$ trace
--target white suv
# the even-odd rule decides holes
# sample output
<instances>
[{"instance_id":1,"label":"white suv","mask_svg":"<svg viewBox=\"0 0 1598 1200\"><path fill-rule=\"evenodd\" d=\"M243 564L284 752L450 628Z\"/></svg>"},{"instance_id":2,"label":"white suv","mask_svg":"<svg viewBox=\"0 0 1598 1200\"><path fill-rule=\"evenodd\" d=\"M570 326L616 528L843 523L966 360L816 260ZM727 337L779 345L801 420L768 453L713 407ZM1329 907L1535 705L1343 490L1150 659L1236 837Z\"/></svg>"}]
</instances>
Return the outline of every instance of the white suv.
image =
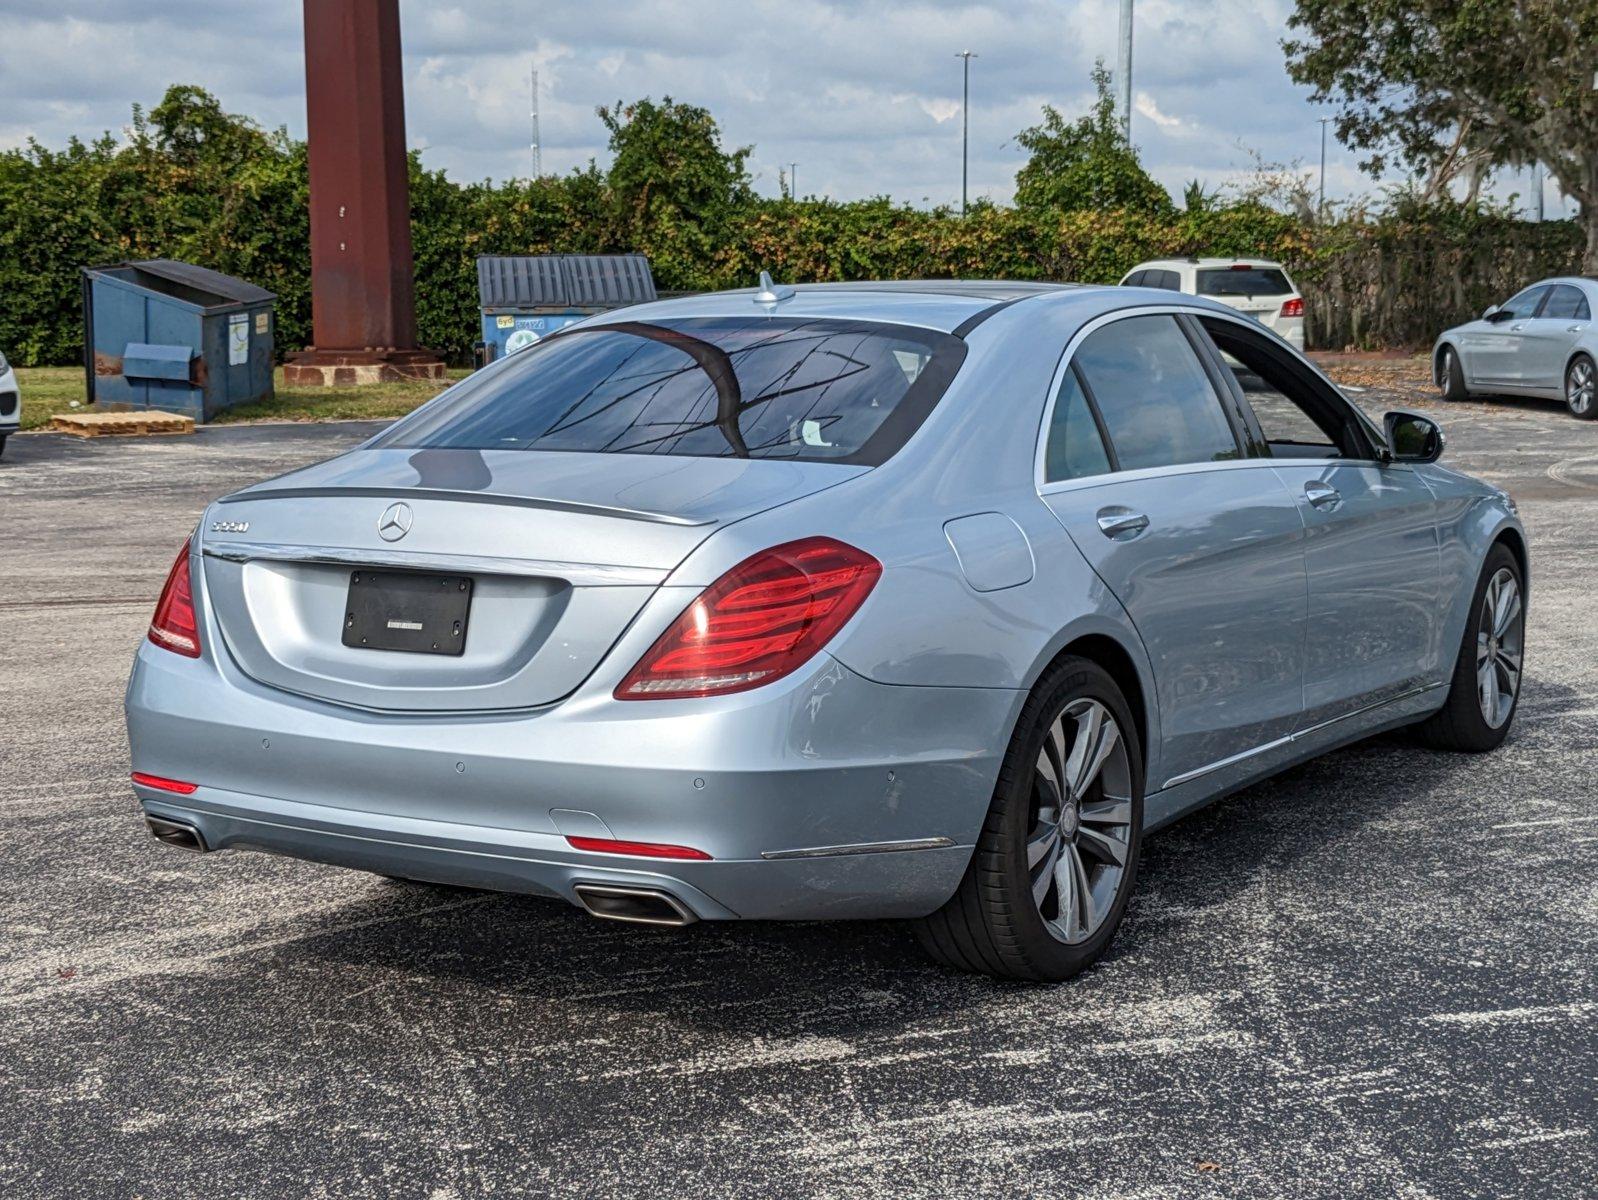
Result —
<instances>
[{"instance_id":1,"label":"white suv","mask_svg":"<svg viewBox=\"0 0 1598 1200\"><path fill-rule=\"evenodd\" d=\"M0 353L0 453L2 455L7 437L19 429L21 418L21 408L20 391L15 374L3 353Z\"/></svg>"},{"instance_id":2,"label":"white suv","mask_svg":"<svg viewBox=\"0 0 1598 1200\"><path fill-rule=\"evenodd\" d=\"M1280 263L1268 260L1209 257L1153 260L1136 266L1120 280L1120 285L1150 287L1210 297L1258 320L1302 351L1304 344L1304 299Z\"/></svg>"}]
</instances>

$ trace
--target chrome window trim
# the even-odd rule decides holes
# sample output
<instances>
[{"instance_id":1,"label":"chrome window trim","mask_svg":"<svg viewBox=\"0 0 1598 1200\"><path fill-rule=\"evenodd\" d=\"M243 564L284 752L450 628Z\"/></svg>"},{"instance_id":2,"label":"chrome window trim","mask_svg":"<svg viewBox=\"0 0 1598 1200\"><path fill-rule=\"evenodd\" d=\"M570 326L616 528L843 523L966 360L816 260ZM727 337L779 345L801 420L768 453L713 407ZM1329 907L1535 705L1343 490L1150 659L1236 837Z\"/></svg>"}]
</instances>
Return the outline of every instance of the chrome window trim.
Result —
<instances>
[{"instance_id":1,"label":"chrome window trim","mask_svg":"<svg viewBox=\"0 0 1598 1200\"><path fill-rule=\"evenodd\" d=\"M1081 343L1095 331L1115 321L1150 315L1187 316L1228 321L1243 329L1273 337L1328 387L1366 429L1376 446L1384 445L1385 437L1360 407L1348 399L1333 381L1311 360L1261 324L1235 314L1201 306L1175 303L1122 309L1102 314L1080 327L1069 340L1052 375L1037 436L1034 453L1034 487L1040 496L1114 480L1118 481L1276 463L1309 462L1386 466L1395 465L1380 459L1285 459L1265 457L1183 464L1118 471L1051 482L1046 479L1047 441L1057 400L1065 376ZM1216 396L1225 411L1226 399Z\"/></svg>"}]
</instances>

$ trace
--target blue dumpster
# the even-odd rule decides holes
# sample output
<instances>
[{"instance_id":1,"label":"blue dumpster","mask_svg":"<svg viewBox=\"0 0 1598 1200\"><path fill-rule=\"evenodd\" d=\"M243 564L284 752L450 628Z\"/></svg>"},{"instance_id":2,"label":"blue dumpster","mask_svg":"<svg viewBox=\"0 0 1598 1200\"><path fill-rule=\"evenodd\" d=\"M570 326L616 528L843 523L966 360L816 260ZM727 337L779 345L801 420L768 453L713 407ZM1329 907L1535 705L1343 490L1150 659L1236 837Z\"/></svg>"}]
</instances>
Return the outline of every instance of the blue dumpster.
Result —
<instances>
[{"instance_id":1,"label":"blue dumpster","mask_svg":"<svg viewBox=\"0 0 1598 1200\"><path fill-rule=\"evenodd\" d=\"M153 408L185 414L202 423L227 407L273 397L274 333L274 294L243 280L194 265L170 260L146 260L82 269L85 334L85 362L88 402L105 409Z\"/></svg>"},{"instance_id":2,"label":"blue dumpster","mask_svg":"<svg viewBox=\"0 0 1598 1200\"><path fill-rule=\"evenodd\" d=\"M647 257L639 254L612 255L479 256L476 261L479 287L483 356L488 362L533 344L553 331L593 314L654 300L657 294Z\"/></svg>"}]
</instances>

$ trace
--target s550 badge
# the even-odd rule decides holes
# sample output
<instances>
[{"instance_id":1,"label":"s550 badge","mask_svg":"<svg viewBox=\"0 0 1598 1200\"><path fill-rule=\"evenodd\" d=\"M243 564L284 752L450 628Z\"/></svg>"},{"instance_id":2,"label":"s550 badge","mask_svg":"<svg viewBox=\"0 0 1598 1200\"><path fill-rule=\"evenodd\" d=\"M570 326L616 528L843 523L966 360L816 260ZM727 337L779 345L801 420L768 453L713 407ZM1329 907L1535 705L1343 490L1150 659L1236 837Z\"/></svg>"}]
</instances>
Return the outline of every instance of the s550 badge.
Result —
<instances>
[{"instance_id":1,"label":"s550 badge","mask_svg":"<svg viewBox=\"0 0 1598 1200\"><path fill-rule=\"evenodd\" d=\"M211 532L218 533L243 533L249 530L249 521L214 521L210 528Z\"/></svg>"}]
</instances>

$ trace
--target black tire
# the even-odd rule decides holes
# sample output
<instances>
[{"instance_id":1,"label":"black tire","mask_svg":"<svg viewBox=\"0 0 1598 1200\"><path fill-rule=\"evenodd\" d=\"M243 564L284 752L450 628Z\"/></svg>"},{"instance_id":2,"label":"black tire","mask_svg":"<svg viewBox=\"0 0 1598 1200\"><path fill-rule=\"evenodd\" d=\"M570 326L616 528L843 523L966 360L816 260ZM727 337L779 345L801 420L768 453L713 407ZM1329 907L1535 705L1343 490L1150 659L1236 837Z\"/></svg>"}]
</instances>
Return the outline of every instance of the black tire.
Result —
<instances>
[{"instance_id":1,"label":"black tire","mask_svg":"<svg viewBox=\"0 0 1598 1200\"><path fill-rule=\"evenodd\" d=\"M0 457L3 457L5 447L8 435L0 435Z\"/></svg>"},{"instance_id":2,"label":"black tire","mask_svg":"<svg viewBox=\"0 0 1598 1200\"><path fill-rule=\"evenodd\" d=\"M954 896L940 910L916 922L917 939L932 958L952 968L998 977L1049 982L1067 979L1095 962L1110 944L1135 886L1141 839L1144 779L1136 724L1121 692L1107 672L1089 660L1069 656L1052 666L1028 698L1001 767L996 790L969 866ZM1115 791L1128 793L1130 817L1122 832L1125 856L1112 901L1091 934L1073 944L1054 935L1032 894L1027 840L1039 815L1037 764L1052 726L1083 701L1094 701L1110 712L1124 745L1124 762L1116 759ZM1085 792L1098 808L1119 801L1107 792L1108 764ZM1052 890L1046 900L1061 902Z\"/></svg>"},{"instance_id":3,"label":"black tire","mask_svg":"<svg viewBox=\"0 0 1598 1200\"><path fill-rule=\"evenodd\" d=\"M1451 346L1444 346L1438 360L1436 382L1445 399L1449 401L1463 401L1470 397L1465 385L1463 371L1457 354Z\"/></svg>"},{"instance_id":4,"label":"black tire","mask_svg":"<svg viewBox=\"0 0 1598 1200\"><path fill-rule=\"evenodd\" d=\"M1578 419L1589 420L1598 419L1598 368L1591 357L1585 354L1576 354L1565 369L1564 392L1568 410ZM1580 375L1584 375L1584 387L1577 381Z\"/></svg>"},{"instance_id":5,"label":"black tire","mask_svg":"<svg viewBox=\"0 0 1598 1200\"><path fill-rule=\"evenodd\" d=\"M1524 582L1518 561L1506 546L1499 542L1489 551L1473 595L1446 702L1439 711L1413 728L1421 741L1434 749L1478 753L1496 749L1506 738L1518 707L1524 668L1516 671L1508 710L1496 726L1488 721L1478 690L1478 648L1484 602L1489 585L1504 571L1508 571L1514 580L1519 601L1517 616L1513 620L1521 650L1524 646L1525 600Z\"/></svg>"}]
</instances>

